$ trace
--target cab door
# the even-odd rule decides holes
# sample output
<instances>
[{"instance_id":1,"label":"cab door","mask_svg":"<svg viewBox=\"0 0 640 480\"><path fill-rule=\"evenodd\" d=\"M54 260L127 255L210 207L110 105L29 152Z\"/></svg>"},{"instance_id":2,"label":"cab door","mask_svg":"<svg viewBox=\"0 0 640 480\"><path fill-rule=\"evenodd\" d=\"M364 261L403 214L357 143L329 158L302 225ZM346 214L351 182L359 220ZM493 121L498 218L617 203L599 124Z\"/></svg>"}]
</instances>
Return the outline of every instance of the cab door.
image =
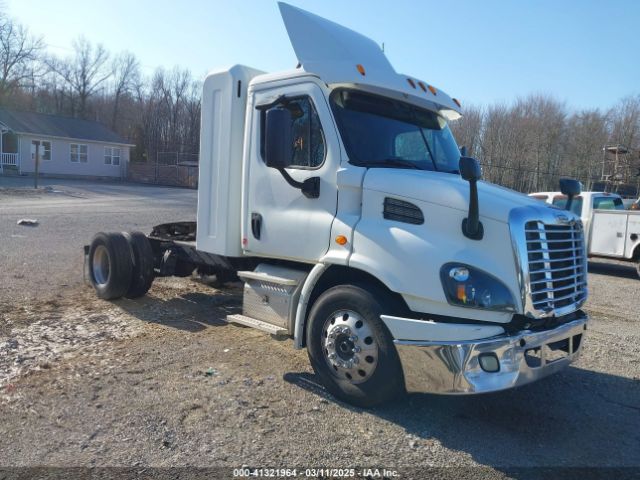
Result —
<instances>
[{"instance_id":1,"label":"cab door","mask_svg":"<svg viewBox=\"0 0 640 480\"><path fill-rule=\"evenodd\" d=\"M243 249L246 254L314 263L326 253L329 247L331 226L336 214L338 193L336 183L336 176L340 161L338 138L327 101L320 87L311 82L259 91L254 93L250 145L245 172L245 188L243 215ZM293 164L285 170L295 181L302 182L311 177L319 177L319 194L317 198L307 198L300 189L290 186L278 170L267 167L264 161L264 129L266 114L269 108L284 108L291 111L291 131L293 140L290 153Z\"/></svg>"}]
</instances>

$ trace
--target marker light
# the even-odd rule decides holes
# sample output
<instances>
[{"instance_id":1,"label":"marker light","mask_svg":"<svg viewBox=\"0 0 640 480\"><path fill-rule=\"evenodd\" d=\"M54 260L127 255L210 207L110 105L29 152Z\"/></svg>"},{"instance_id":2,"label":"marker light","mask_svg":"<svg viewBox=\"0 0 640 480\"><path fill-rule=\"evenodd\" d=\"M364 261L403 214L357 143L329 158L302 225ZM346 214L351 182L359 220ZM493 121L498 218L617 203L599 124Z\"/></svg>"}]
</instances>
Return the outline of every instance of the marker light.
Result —
<instances>
[{"instance_id":1,"label":"marker light","mask_svg":"<svg viewBox=\"0 0 640 480\"><path fill-rule=\"evenodd\" d=\"M407 80L411 87L415 89L416 88L416 84L415 83L412 79L408 78Z\"/></svg>"},{"instance_id":2,"label":"marker light","mask_svg":"<svg viewBox=\"0 0 640 480\"><path fill-rule=\"evenodd\" d=\"M424 91L422 92L426 92L427 90L426 86L423 82L419 81L418 83L419 87Z\"/></svg>"},{"instance_id":3,"label":"marker light","mask_svg":"<svg viewBox=\"0 0 640 480\"><path fill-rule=\"evenodd\" d=\"M460 108L461 108L461 104L459 100L455 98L452 98L452 99L456 105Z\"/></svg>"},{"instance_id":4,"label":"marker light","mask_svg":"<svg viewBox=\"0 0 640 480\"><path fill-rule=\"evenodd\" d=\"M438 94L437 93L437 91L433 86L429 85L428 88L430 92L434 95Z\"/></svg>"},{"instance_id":5,"label":"marker light","mask_svg":"<svg viewBox=\"0 0 640 480\"><path fill-rule=\"evenodd\" d=\"M359 73L363 76L367 75L366 74L364 67L360 64L357 64L356 67Z\"/></svg>"},{"instance_id":6,"label":"marker light","mask_svg":"<svg viewBox=\"0 0 640 480\"><path fill-rule=\"evenodd\" d=\"M345 245L347 242L347 237L343 235L339 235L335 238L335 242L340 245Z\"/></svg>"}]
</instances>

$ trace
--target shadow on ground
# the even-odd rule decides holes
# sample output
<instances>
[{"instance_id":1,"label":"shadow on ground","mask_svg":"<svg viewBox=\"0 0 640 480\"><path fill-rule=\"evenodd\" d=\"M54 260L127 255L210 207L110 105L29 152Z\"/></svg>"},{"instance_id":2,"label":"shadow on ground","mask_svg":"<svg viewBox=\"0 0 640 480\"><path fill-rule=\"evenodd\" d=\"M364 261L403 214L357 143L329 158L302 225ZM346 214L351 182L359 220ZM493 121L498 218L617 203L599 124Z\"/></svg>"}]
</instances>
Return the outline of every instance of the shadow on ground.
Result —
<instances>
[{"instance_id":1,"label":"shadow on ground","mask_svg":"<svg viewBox=\"0 0 640 480\"><path fill-rule=\"evenodd\" d=\"M636 270L636 266L633 262L625 263L609 263L588 261L588 272L596 274L612 276L616 277L638 279L638 275Z\"/></svg>"},{"instance_id":2,"label":"shadow on ground","mask_svg":"<svg viewBox=\"0 0 640 480\"><path fill-rule=\"evenodd\" d=\"M531 470L526 467L635 467L634 472L640 473L640 433L640 382L621 377L570 367L566 371L536 383L514 390L474 396L449 396L414 394L388 405L371 409L369 413L400 426L407 432L423 439L435 439L448 448L468 453L478 463L498 469L515 478L540 478L540 470ZM336 402L323 388L312 373L291 373L284 376L286 381L324 398ZM362 410L340 403L345 409Z\"/></svg>"},{"instance_id":3,"label":"shadow on ground","mask_svg":"<svg viewBox=\"0 0 640 480\"><path fill-rule=\"evenodd\" d=\"M118 300L113 303L130 315L140 320L194 333L199 332L211 326L222 326L227 325L226 316L233 314L240 313L241 307L241 301L236 292L218 292L210 294L197 292L184 293L178 296L165 299L149 294L141 298L132 300L126 299Z\"/></svg>"}]
</instances>

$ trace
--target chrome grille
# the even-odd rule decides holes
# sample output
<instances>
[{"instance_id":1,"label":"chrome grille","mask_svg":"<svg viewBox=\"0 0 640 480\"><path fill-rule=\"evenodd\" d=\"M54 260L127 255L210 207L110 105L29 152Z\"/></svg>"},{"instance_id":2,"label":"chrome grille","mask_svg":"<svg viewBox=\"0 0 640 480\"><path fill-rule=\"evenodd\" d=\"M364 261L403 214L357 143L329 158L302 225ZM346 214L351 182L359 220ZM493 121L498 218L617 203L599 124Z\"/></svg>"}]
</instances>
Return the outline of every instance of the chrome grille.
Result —
<instances>
[{"instance_id":1,"label":"chrome grille","mask_svg":"<svg viewBox=\"0 0 640 480\"><path fill-rule=\"evenodd\" d=\"M535 310L549 312L581 303L587 298L587 272L583 230L581 222L573 222L569 224L545 224L539 221L530 221L525 224L525 229L528 259L531 303Z\"/></svg>"}]
</instances>

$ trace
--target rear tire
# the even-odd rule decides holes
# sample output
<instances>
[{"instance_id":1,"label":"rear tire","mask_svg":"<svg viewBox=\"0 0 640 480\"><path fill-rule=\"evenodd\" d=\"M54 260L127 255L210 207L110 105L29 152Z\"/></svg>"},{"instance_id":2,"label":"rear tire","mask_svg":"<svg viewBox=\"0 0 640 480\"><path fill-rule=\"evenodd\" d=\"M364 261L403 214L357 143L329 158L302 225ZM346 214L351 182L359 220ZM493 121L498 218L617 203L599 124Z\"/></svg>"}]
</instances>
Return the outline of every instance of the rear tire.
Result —
<instances>
[{"instance_id":1,"label":"rear tire","mask_svg":"<svg viewBox=\"0 0 640 480\"><path fill-rule=\"evenodd\" d=\"M328 391L341 400L360 407L370 407L387 402L404 392L404 383L401 365L391 335L379 317L384 313L393 313L395 303L383 290L369 285L341 285L329 289L318 298L311 309L307 331L307 349L312 367Z\"/></svg>"},{"instance_id":2,"label":"rear tire","mask_svg":"<svg viewBox=\"0 0 640 480\"><path fill-rule=\"evenodd\" d=\"M131 249L127 240L121 233L109 233L99 232L92 240L89 253L89 279L99 298L109 300L120 298L126 294L131 284L133 267Z\"/></svg>"},{"instance_id":3,"label":"rear tire","mask_svg":"<svg viewBox=\"0 0 640 480\"><path fill-rule=\"evenodd\" d=\"M154 280L154 256L152 248L148 238L141 232L122 232L127 240L131 249L133 262L133 266L130 286L125 296L131 299L140 297L146 294L150 288Z\"/></svg>"}]
</instances>

